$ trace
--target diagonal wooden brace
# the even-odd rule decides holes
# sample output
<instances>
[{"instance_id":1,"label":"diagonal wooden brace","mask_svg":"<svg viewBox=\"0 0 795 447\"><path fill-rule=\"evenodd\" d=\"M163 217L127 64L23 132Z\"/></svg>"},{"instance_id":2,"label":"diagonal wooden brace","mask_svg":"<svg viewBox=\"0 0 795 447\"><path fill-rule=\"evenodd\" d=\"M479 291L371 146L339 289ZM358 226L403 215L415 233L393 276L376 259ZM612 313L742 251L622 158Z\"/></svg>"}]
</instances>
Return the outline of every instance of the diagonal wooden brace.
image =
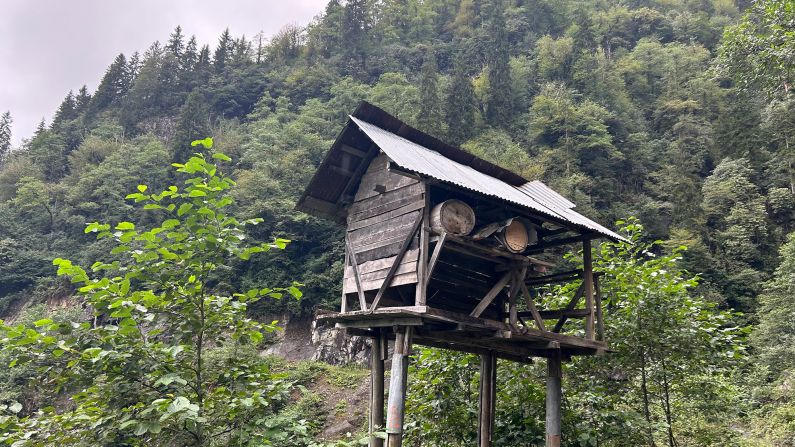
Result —
<instances>
[{"instance_id":1,"label":"diagonal wooden brace","mask_svg":"<svg viewBox=\"0 0 795 447\"><path fill-rule=\"evenodd\" d=\"M382 297L392 280L403 258L419 228L423 220L422 213L418 213L418 216L402 246L399 251L382 284L377 293L369 310L374 311L378 306ZM418 280L422 280L419 277Z\"/></svg>"},{"instance_id":2,"label":"diagonal wooden brace","mask_svg":"<svg viewBox=\"0 0 795 447\"><path fill-rule=\"evenodd\" d=\"M483 298L469 316L475 317L479 317L482 313L491 303L498 294L502 291L513 275L514 271L507 271L500 279L489 291Z\"/></svg>"}]
</instances>

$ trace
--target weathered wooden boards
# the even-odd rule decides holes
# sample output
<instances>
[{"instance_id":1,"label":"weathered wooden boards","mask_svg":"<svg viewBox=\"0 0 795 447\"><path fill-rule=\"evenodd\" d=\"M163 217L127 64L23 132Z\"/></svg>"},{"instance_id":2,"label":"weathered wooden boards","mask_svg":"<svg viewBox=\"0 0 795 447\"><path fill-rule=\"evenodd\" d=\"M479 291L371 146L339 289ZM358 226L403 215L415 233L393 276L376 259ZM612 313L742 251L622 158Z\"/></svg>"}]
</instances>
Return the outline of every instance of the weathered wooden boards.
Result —
<instances>
[{"instance_id":1,"label":"weathered wooden boards","mask_svg":"<svg viewBox=\"0 0 795 447\"><path fill-rule=\"evenodd\" d=\"M353 204L349 207L347 237L353 255L349 254L349 261L355 258L358 263L356 270L350 261L346 264L343 288L343 293L356 293L381 289L386 278L392 273L388 286L394 286L417 283L419 279L417 265L421 256L417 231L417 222L421 217L426 204L424 184L415 179L388 171L388 158L382 153L372 161L362 178ZM359 276L358 285L356 277L357 268ZM404 254L400 253L405 246Z\"/></svg>"}]
</instances>

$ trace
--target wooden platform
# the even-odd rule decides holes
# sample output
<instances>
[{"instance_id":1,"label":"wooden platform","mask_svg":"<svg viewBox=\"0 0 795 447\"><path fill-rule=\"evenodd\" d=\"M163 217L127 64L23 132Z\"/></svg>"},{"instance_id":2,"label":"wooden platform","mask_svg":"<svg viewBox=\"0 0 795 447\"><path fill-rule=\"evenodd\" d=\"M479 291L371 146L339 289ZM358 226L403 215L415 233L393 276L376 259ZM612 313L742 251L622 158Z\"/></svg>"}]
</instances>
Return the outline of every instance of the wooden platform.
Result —
<instances>
[{"instance_id":1,"label":"wooden platform","mask_svg":"<svg viewBox=\"0 0 795 447\"><path fill-rule=\"evenodd\" d=\"M352 335L373 336L376 328L391 328L397 326L414 326L414 342L422 345L450 349L479 354L494 352L498 357L521 362L530 362L533 357L548 357L557 353L565 357L576 355L598 355L608 352L608 345L604 342L519 326L513 327L506 323L433 308L428 306L405 306L399 307L380 308L373 311L357 311L342 313L331 313L319 315L317 319L323 322L335 323L338 328L346 329Z\"/></svg>"}]
</instances>

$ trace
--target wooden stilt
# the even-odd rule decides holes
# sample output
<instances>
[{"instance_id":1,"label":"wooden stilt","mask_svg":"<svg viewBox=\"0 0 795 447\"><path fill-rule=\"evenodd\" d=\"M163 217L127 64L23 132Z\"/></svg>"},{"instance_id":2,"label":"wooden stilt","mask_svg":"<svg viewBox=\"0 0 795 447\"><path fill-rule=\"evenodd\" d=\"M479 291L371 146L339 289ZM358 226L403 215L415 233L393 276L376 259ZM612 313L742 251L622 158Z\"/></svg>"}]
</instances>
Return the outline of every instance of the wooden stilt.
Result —
<instances>
[{"instance_id":1,"label":"wooden stilt","mask_svg":"<svg viewBox=\"0 0 795 447\"><path fill-rule=\"evenodd\" d=\"M596 322L596 326L597 340L601 341L605 341L605 327L603 317L602 300L601 293L601 289L599 281L599 276L595 274L594 279L595 305Z\"/></svg>"},{"instance_id":2,"label":"wooden stilt","mask_svg":"<svg viewBox=\"0 0 795 447\"><path fill-rule=\"evenodd\" d=\"M402 443L403 427L405 408L405 402L407 385L408 363L410 352L413 327L399 326L396 331L396 336L394 350L392 360L386 426L387 438L387 447L401 447Z\"/></svg>"},{"instance_id":3,"label":"wooden stilt","mask_svg":"<svg viewBox=\"0 0 795 447\"><path fill-rule=\"evenodd\" d=\"M480 373L479 408L478 431L479 447L491 447L493 434L496 396L496 355L492 352L485 354L481 354Z\"/></svg>"},{"instance_id":4,"label":"wooden stilt","mask_svg":"<svg viewBox=\"0 0 795 447\"><path fill-rule=\"evenodd\" d=\"M559 350L554 350L552 355L547 358L548 372L546 387L547 388L546 401L546 447L560 447L561 439L561 412L562 390L561 386L562 372L561 356Z\"/></svg>"},{"instance_id":5,"label":"wooden stilt","mask_svg":"<svg viewBox=\"0 0 795 447\"><path fill-rule=\"evenodd\" d=\"M415 305L420 306L426 305L426 293L429 274L428 267L428 257L430 233L430 216L429 218L430 206L428 188L425 184L425 192L424 196L425 204L422 210L422 222L420 230L419 244L420 250L417 268L417 277L418 281L416 286Z\"/></svg>"},{"instance_id":6,"label":"wooden stilt","mask_svg":"<svg viewBox=\"0 0 795 447\"><path fill-rule=\"evenodd\" d=\"M583 241L583 260L584 264L583 273L583 281L586 309L588 313L585 318L585 332L587 340L594 340L595 336L594 319L595 321L593 283L593 272L591 246L591 241L587 239Z\"/></svg>"},{"instance_id":7,"label":"wooden stilt","mask_svg":"<svg viewBox=\"0 0 795 447\"><path fill-rule=\"evenodd\" d=\"M384 440L374 435L374 432L382 430L384 425L384 356L383 358L385 339L381 337L380 330L372 340L371 353L371 384L370 407L369 434L370 433L369 447L384 447Z\"/></svg>"}]
</instances>

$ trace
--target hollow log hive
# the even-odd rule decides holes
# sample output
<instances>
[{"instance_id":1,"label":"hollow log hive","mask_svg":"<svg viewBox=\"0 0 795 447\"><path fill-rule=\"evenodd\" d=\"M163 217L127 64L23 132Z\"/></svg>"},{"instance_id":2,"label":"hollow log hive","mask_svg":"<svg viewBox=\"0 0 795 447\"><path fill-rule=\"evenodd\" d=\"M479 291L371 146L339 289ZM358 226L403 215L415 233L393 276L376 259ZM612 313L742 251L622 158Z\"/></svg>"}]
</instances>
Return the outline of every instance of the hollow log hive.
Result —
<instances>
[{"instance_id":1,"label":"hollow log hive","mask_svg":"<svg viewBox=\"0 0 795 447\"><path fill-rule=\"evenodd\" d=\"M480 446L490 446L495 417L497 358L528 363L535 357L545 358L548 364L547 393L547 446L560 446L561 364L572 356L606 353L598 279L592 268L591 241L600 237L618 241L622 237L572 210L575 205L538 181L530 181L416 130L374 106L362 102L349 119L299 201L298 208L318 216L329 218L345 226L345 267L340 312L320 315L319 320L334 323L351 334L372 339L370 432L387 431L387 447L401 446L409 358L413 343L481 355L480 411L478 437ZM564 308L542 309L535 301L547 285L567 282L579 285ZM577 243L583 247L583 269L560 272L550 260L550 250L560 253L561 246ZM387 410L384 422L384 376L388 342L394 340ZM371 434L370 446L383 446L385 441ZM472 214L475 218L473 235L453 233L470 229ZM583 324L569 325L567 333L567 320L580 319ZM518 228L526 229L528 236L516 234Z\"/></svg>"}]
</instances>

